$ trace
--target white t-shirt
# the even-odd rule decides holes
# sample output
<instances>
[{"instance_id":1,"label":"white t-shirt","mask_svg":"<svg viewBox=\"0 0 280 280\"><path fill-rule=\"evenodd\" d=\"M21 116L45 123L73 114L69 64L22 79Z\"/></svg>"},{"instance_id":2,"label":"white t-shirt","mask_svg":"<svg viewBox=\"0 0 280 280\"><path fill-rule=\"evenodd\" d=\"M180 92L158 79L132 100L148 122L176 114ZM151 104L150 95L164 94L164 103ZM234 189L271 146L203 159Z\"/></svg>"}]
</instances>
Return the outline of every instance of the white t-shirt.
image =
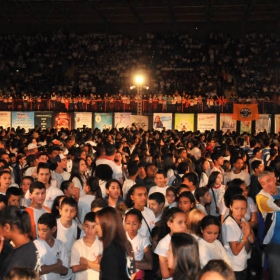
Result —
<instances>
[{"instance_id":1,"label":"white t-shirt","mask_svg":"<svg viewBox=\"0 0 280 280\"><path fill-rule=\"evenodd\" d=\"M199 184L199 187L203 187L207 186L209 178L208 177L205 172L202 172Z\"/></svg>"},{"instance_id":2,"label":"white t-shirt","mask_svg":"<svg viewBox=\"0 0 280 280\"><path fill-rule=\"evenodd\" d=\"M201 151L198 147L194 147L190 152L191 155L194 156L197 161L201 156Z\"/></svg>"},{"instance_id":3,"label":"white t-shirt","mask_svg":"<svg viewBox=\"0 0 280 280\"><path fill-rule=\"evenodd\" d=\"M165 237L160 240L156 247L154 251L154 253L160 256L167 258L167 252L169 248L169 245L171 241L171 235L169 234L168 233ZM161 278L164 280L172 280L173 278L171 277L169 278Z\"/></svg>"},{"instance_id":4,"label":"white t-shirt","mask_svg":"<svg viewBox=\"0 0 280 280\"><path fill-rule=\"evenodd\" d=\"M196 209L202 210L205 214L205 215L209 215L208 214L205 207L201 204L199 203L196 204Z\"/></svg>"},{"instance_id":5,"label":"white t-shirt","mask_svg":"<svg viewBox=\"0 0 280 280\"><path fill-rule=\"evenodd\" d=\"M149 225L150 231L155 227L155 216L152 210L146 207L145 206L143 211L141 211L143 218L141 227L138 232L140 234L143 236L150 237L150 233L147 224ZM146 219L146 223L145 221Z\"/></svg>"},{"instance_id":6,"label":"white t-shirt","mask_svg":"<svg viewBox=\"0 0 280 280\"><path fill-rule=\"evenodd\" d=\"M212 243L206 242L203 238L199 238L198 240L199 250L200 264L202 269L206 264L207 264L209 260L216 259L220 259L224 260L231 268L231 261L225 249L219 240L216 240Z\"/></svg>"},{"instance_id":7,"label":"white t-shirt","mask_svg":"<svg viewBox=\"0 0 280 280\"><path fill-rule=\"evenodd\" d=\"M163 194L165 198L165 206L168 206L168 202L166 200L166 191L169 186L162 187L154 186L150 188L148 195L149 196L153 193L158 192Z\"/></svg>"},{"instance_id":8,"label":"white t-shirt","mask_svg":"<svg viewBox=\"0 0 280 280\"><path fill-rule=\"evenodd\" d=\"M236 174L232 171L230 172L226 175L225 176L224 180L224 184L228 184L226 183L234 179L240 179L244 181L247 187L248 186L250 185L250 181L251 181L249 173L248 173L243 170L238 174Z\"/></svg>"},{"instance_id":9,"label":"white t-shirt","mask_svg":"<svg viewBox=\"0 0 280 280\"><path fill-rule=\"evenodd\" d=\"M135 183L136 182L130 179L126 179L123 184L122 189L123 195L123 199L126 200L126 197L129 190Z\"/></svg>"},{"instance_id":10,"label":"white t-shirt","mask_svg":"<svg viewBox=\"0 0 280 280\"><path fill-rule=\"evenodd\" d=\"M218 208L220 204L224 197L225 190L225 186L223 185L222 184L219 188L215 188L209 189L209 193L211 197L210 210L210 215L217 216L219 216L219 213L216 212L216 204ZM214 198L213 193L214 191L215 199ZM213 192L212 191L213 189ZM215 202L216 200L216 203Z\"/></svg>"},{"instance_id":11,"label":"white t-shirt","mask_svg":"<svg viewBox=\"0 0 280 280\"><path fill-rule=\"evenodd\" d=\"M46 206L50 208L51 210L54 201L57 196L59 196L64 195L62 191L55 186L51 185L47 190L46 188L46 198L44 204Z\"/></svg>"},{"instance_id":12,"label":"white t-shirt","mask_svg":"<svg viewBox=\"0 0 280 280\"><path fill-rule=\"evenodd\" d=\"M96 166L100 165L101 164L106 164L108 165L112 168L113 174L112 176L114 180L115 179L119 180L119 169L116 163L112 160L107 159L103 158L99 158L101 159L96 160Z\"/></svg>"},{"instance_id":13,"label":"white t-shirt","mask_svg":"<svg viewBox=\"0 0 280 280\"><path fill-rule=\"evenodd\" d=\"M79 179L76 177L75 176L72 180L73 183L76 188L79 188L80 193L80 197L85 195L85 192L83 187L84 187L81 183ZM83 183L87 182L86 181L86 180L84 177Z\"/></svg>"},{"instance_id":14,"label":"white t-shirt","mask_svg":"<svg viewBox=\"0 0 280 280\"><path fill-rule=\"evenodd\" d=\"M224 246L227 253L232 264L233 271L243 271L247 266L247 253L245 247L245 245L241 250L238 255L234 255L230 247L229 242L233 242L235 241L240 242L243 236L243 234L239 226L233 218L229 216L222 225L222 237Z\"/></svg>"},{"instance_id":15,"label":"white t-shirt","mask_svg":"<svg viewBox=\"0 0 280 280\"><path fill-rule=\"evenodd\" d=\"M64 244L59 240L55 239L53 247L51 247L44 241L39 238L33 241L38 251L40 257L41 265L52 265L56 263L59 258L62 262L62 265L67 268L69 267L69 260L67 254L66 255ZM47 274L41 275L41 279L44 280L60 280L60 274L56 273L49 273Z\"/></svg>"},{"instance_id":16,"label":"white t-shirt","mask_svg":"<svg viewBox=\"0 0 280 280\"><path fill-rule=\"evenodd\" d=\"M78 205L78 217L80 222L83 223L85 215L89 212L91 212L91 204L94 199L95 199L95 195L87 195L87 194L79 198Z\"/></svg>"},{"instance_id":17,"label":"white t-shirt","mask_svg":"<svg viewBox=\"0 0 280 280\"><path fill-rule=\"evenodd\" d=\"M74 265L79 265L80 263L80 258L83 257L89 260L90 261L95 261L98 256L98 255L102 254L103 250L102 242L101 242L96 238L93 244L89 247L84 243L83 238L80 239L76 241L75 241L72 247L71 256L71 267ZM87 269L87 270L74 273L72 280L100 279L99 278L99 272L95 270L91 269Z\"/></svg>"},{"instance_id":18,"label":"white t-shirt","mask_svg":"<svg viewBox=\"0 0 280 280\"><path fill-rule=\"evenodd\" d=\"M51 171L51 178L57 181L57 186L60 190L61 184L64 181L69 180L70 176L71 176L69 172L64 171L64 172L60 174L55 172L56 171Z\"/></svg>"}]
</instances>

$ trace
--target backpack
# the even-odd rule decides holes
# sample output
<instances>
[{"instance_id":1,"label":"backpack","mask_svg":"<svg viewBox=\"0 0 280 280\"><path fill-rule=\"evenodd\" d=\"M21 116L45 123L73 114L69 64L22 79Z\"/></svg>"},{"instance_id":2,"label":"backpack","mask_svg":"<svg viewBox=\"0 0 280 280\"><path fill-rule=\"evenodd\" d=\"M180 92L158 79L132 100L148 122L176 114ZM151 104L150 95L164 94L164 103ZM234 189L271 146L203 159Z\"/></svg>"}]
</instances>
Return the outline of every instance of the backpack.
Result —
<instances>
[{"instance_id":1,"label":"backpack","mask_svg":"<svg viewBox=\"0 0 280 280\"><path fill-rule=\"evenodd\" d=\"M180 174L174 174L176 178L174 179L171 185L171 186L178 187L182 184L182 178L178 175Z\"/></svg>"}]
</instances>

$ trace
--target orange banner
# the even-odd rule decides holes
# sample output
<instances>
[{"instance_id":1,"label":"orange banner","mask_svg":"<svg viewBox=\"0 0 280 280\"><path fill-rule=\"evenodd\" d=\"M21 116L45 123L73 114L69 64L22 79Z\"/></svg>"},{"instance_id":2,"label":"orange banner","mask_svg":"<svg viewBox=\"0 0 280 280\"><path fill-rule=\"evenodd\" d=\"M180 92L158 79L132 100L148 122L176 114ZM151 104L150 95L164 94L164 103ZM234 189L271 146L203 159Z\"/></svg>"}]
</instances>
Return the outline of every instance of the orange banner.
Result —
<instances>
[{"instance_id":1,"label":"orange banner","mask_svg":"<svg viewBox=\"0 0 280 280\"><path fill-rule=\"evenodd\" d=\"M232 118L235 120L242 121L252 121L258 119L259 119L258 106L258 104L234 104L233 114Z\"/></svg>"}]
</instances>

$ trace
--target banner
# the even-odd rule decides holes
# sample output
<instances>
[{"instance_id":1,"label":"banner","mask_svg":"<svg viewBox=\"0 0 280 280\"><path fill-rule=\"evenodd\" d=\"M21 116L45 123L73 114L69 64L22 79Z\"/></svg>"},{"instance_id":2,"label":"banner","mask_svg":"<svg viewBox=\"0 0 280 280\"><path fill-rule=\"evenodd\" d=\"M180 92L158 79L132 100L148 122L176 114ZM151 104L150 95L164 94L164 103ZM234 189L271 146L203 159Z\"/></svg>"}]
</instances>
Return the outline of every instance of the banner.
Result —
<instances>
[{"instance_id":1,"label":"banner","mask_svg":"<svg viewBox=\"0 0 280 280\"><path fill-rule=\"evenodd\" d=\"M18 126L25 129L27 132L29 129L33 129L35 125L34 124L34 112L32 111L28 112L12 112L12 127L14 127L16 129Z\"/></svg>"},{"instance_id":2,"label":"banner","mask_svg":"<svg viewBox=\"0 0 280 280\"><path fill-rule=\"evenodd\" d=\"M267 133L271 133L271 115L269 114L259 114L260 118L257 120L256 121L256 125L255 129L257 133L262 132L263 132L265 129Z\"/></svg>"},{"instance_id":3,"label":"banner","mask_svg":"<svg viewBox=\"0 0 280 280\"><path fill-rule=\"evenodd\" d=\"M224 131L222 132L227 132L228 130L237 132L236 131L237 129L237 121L232 119L232 114L220 114L220 130Z\"/></svg>"},{"instance_id":4,"label":"banner","mask_svg":"<svg viewBox=\"0 0 280 280\"><path fill-rule=\"evenodd\" d=\"M200 130L198 131L203 132L207 130L209 131L212 129L217 130L217 115L215 114L197 114L197 130Z\"/></svg>"},{"instance_id":5,"label":"banner","mask_svg":"<svg viewBox=\"0 0 280 280\"><path fill-rule=\"evenodd\" d=\"M59 131L62 127L63 128L71 130L71 114L69 113L56 113L54 120L54 127L58 129Z\"/></svg>"},{"instance_id":6,"label":"banner","mask_svg":"<svg viewBox=\"0 0 280 280\"><path fill-rule=\"evenodd\" d=\"M147 116L137 115L131 115L130 118L130 123L133 124L133 123L135 124L137 128L141 128L146 131L148 130L148 118Z\"/></svg>"},{"instance_id":7,"label":"banner","mask_svg":"<svg viewBox=\"0 0 280 280\"><path fill-rule=\"evenodd\" d=\"M275 125L274 130L276 131L274 131L277 135L280 131L280 114L275 114L274 117L275 119L275 123L274 127Z\"/></svg>"},{"instance_id":8,"label":"banner","mask_svg":"<svg viewBox=\"0 0 280 280\"><path fill-rule=\"evenodd\" d=\"M233 118L234 120L243 121L250 121L255 120L259 118L258 108L258 104L234 104L233 114Z\"/></svg>"},{"instance_id":9,"label":"banner","mask_svg":"<svg viewBox=\"0 0 280 280\"><path fill-rule=\"evenodd\" d=\"M79 113L74 113L74 125L75 129L79 128L83 128L84 124L87 128L92 128L92 113L90 112L81 112Z\"/></svg>"},{"instance_id":10,"label":"banner","mask_svg":"<svg viewBox=\"0 0 280 280\"><path fill-rule=\"evenodd\" d=\"M252 127L252 122L250 121L241 121L240 124L240 133L245 133L243 132L251 133Z\"/></svg>"},{"instance_id":11,"label":"banner","mask_svg":"<svg viewBox=\"0 0 280 280\"><path fill-rule=\"evenodd\" d=\"M175 130L182 131L194 131L194 114L175 114Z\"/></svg>"},{"instance_id":12,"label":"banner","mask_svg":"<svg viewBox=\"0 0 280 280\"><path fill-rule=\"evenodd\" d=\"M164 127L167 130L171 130L172 128L172 113L154 113L153 116L153 129L161 131Z\"/></svg>"},{"instance_id":13,"label":"banner","mask_svg":"<svg viewBox=\"0 0 280 280\"><path fill-rule=\"evenodd\" d=\"M0 127L1 125L4 129L8 129L6 128L11 127L11 112L7 111L8 112L2 111L4 112L0 112Z\"/></svg>"},{"instance_id":14,"label":"banner","mask_svg":"<svg viewBox=\"0 0 280 280\"><path fill-rule=\"evenodd\" d=\"M107 129L111 130L112 128L113 117L112 113L95 113L94 122L94 128L97 128L101 130Z\"/></svg>"},{"instance_id":15,"label":"banner","mask_svg":"<svg viewBox=\"0 0 280 280\"><path fill-rule=\"evenodd\" d=\"M131 113L115 113L114 120L114 124L115 128L119 129L120 128L126 128L131 126L130 119Z\"/></svg>"},{"instance_id":16,"label":"banner","mask_svg":"<svg viewBox=\"0 0 280 280\"><path fill-rule=\"evenodd\" d=\"M51 128L52 128L53 124L52 120L53 118L52 112L35 112L35 126L38 126L42 128L42 129Z\"/></svg>"}]
</instances>

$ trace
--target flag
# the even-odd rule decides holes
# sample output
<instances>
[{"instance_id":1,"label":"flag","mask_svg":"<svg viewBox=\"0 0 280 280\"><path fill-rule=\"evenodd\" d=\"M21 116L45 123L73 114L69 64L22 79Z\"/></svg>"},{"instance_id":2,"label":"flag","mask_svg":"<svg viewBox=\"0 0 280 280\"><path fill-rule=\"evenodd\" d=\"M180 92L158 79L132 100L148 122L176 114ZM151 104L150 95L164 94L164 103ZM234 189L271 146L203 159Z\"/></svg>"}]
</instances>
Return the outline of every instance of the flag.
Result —
<instances>
[{"instance_id":1,"label":"flag","mask_svg":"<svg viewBox=\"0 0 280 280\"><path fill-rule=\"evenodd\" d=\"M242 121L252 121L258 119L259 119L258 106L258 104L234 104L233 114L232 118L235 120Z\"/></svg>"}]
</instances>

